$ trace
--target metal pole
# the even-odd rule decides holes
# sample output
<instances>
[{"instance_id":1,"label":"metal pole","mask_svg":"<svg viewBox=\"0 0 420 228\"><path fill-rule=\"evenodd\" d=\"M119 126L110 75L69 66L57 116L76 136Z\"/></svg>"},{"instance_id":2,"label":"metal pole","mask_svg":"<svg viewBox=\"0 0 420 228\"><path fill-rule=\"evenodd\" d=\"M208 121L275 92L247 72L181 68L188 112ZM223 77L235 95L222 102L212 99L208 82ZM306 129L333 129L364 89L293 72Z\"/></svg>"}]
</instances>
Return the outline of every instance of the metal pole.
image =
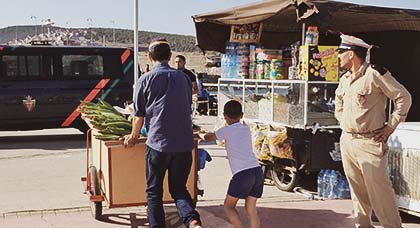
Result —
<instances>
[{"instance_id":1,"label":"metal pole","mask_svg":"<svg viewBox=\"0 0 420 228\"><path fill-rule=\"evenodd\" d=\"M113 28L113 43L115 43L115 28Z\"/></svg>"},{"instance_id":2,"label":"metal pole","mask_svg":"<svg viewBox=\"0 0 420 228\"><path fill-rule=\"evenodd\" d=\"M303 126L306 130L307 120L308 104L308 84L307 80L304 84L304 121Z\"/></svg>"},{"instance_id":3,"label":"metal pole","mask_svg":"<svg viewBox=\"0 0 420 228\"><path fill-rule=\"evenodd\" d=\"M134 89L136 86L137 81L139 72L138 71L138 0L134 0L134 75L133 94L133 100L135 96L134 95L135 91Z\"/></svg>"},{"instance_id":4,"label":"metal pole","mask_svg":"<svg viewBox=\"0 0 420 228\"><path fill-rule=\"evenodd\" d=\"M302 41L301 45L305 45L305 36L306 24L304 23L302 23Z\"/></svg>"},{"instance_id":5,"label":"metal pole","mask_svg":"<svg viewBox=\"0 0 420 228\"><path fill-rule=\"evenodd\" d=\"M93 19L91 18L87 18L88 26L89 26L88 30L90 33L90 46L92 46L92 41L93 37L92 34L93 36L92 31Z\"/></svg>"},{"instance_id":6,"label":"metal pole","mask_svg":"<svg viewBox=\"0 0 420 228\"><path fill-rule=\"evenodd\" d=\"M111 22L113 25L112 31L113 33L113 43L115 43L115 20L111 20Z\"/></svg>"},{"instance_id":7,"label":"metal pole","mask_svg":"<svg viewBox=\"0 0 420 228\"><path fill-rule=\"evenodd\" d=\"M69 26L69 21L66 21L66 34L67 44L65 45L69 45L69 39L70 35Z\"/></svg>"},{"instance_id":8,"label":"metal pole","mask_svg":"<svg viewBox=\"0 0 420 228\"><path fill-rule=\"evenodd\" d=\"M37 17L33 15L30 17L30 18L34 20L35 28L35 35L37 35Z\"/></svg>"}]
</instances>

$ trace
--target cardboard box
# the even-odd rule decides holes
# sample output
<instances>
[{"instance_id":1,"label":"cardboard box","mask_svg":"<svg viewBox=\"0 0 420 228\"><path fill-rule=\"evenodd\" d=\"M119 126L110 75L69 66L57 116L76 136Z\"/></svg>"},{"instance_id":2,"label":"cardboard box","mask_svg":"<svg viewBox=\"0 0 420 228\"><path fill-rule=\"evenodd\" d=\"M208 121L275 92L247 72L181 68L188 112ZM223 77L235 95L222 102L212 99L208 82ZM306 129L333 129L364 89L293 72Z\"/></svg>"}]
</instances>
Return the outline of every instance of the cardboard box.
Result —
<instances>
[{"instance_id":1,"label":"cardboard box","mask_svg":"<svg viewBox=\"0 0 420 228\"><path fill-rule=\"evenodd\" d=\"M309 46L305 45L300 47L300 75L301 79L309 81L338 81L339 68L338 53L336 50L339 47L335 46Z\"/></svg>"}]
</instances>

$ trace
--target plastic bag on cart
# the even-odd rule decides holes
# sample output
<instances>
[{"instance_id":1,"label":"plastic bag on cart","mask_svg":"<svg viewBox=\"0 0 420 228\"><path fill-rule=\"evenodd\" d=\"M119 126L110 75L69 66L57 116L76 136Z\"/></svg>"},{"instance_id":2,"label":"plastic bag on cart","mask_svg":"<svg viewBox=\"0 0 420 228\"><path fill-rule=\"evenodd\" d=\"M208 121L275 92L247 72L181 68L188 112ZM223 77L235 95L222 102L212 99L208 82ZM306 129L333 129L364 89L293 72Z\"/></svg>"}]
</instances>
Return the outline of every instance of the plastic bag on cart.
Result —
<instances>
[{"instance_id":1,"label":"plastic bag on cart","mask_svg":"<svg viewBox=\"0 0 420 228\"><path fill-rule=\"evenodd\" d=\"M251 134L252 142L254 148L254 152L259 160L269 160L270 156L269 141L267 137L267 133L269 132L270 126L268 125L260 125L256 124L250 127L251 130Z\"/></svg>"},{"instance_id":2,"label":"plastic bag on cart","mask_svg":"<svg viewBox=\"0 0 420 228\"><path fill-rule=\"evenodd\" d=\"M278 131L270 131L267 136L269 143L270 154L275 157L289 159L293 160L293 153L292 149L291 144L287 139L288 138L287 131L286 129L282 129Z\"/></svg>"},{"instance_id":3,"label":"plastic bag on cart","mask_svg":"<svg viewBox=\"0 0 420 228\"><path fill-rule=\"evenodd\" d=\"M294 160L292 147L290 142L286 140L284 143L277 145L274 146L274 148L270 147L270 152L273 157L275 157L287 159Z\"/></svg>"}]
</instances>

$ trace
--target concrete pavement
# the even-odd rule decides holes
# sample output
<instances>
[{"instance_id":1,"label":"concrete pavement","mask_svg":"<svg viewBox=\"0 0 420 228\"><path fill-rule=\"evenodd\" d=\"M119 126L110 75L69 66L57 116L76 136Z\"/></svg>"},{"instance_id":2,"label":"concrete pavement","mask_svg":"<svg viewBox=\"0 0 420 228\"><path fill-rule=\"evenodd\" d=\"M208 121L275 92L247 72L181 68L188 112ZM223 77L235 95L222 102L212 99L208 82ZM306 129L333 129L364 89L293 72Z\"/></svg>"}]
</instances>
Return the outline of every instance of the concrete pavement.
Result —
<instances>
[{"instance_id":1,"label":"concrete pavement","mask_svg":"<svg viewBox=\"0 0 420 228\"><path fill-rule=\"evenodd\" d=\"M351 201L345 200L311 201L307 200L299 201L279 201L275 199L264 197L258 204L258 209L261 220L261 227L267 227L278 228L285 227L289 228L293 227L300 228L350 228L354 227L350 214L351 210ZM85 209L56 212L48 212L32 215L28 214L8 215L2 219L0 217L0 227L5 228L100 228L134 227L137 228L149 227L144 206L134 208L123 208L119 209L105 210L103 220L99 221L93 219L89 211ZM198 209L201 215L204 227L211 228L227 228L232 227L228 222L222 207L222 201L198 202ZM164 207L166 211L167 225L170 228L183 228L182 222L179 219L175 207L172 205ZM404 228L416 228L420 227L418 218L403 214ZM239 209L240 216L246 222L245 209L241 203ZM377 223L375 227L381 227Z\"/></svg>"},{"instance_id":2,"label":"concrete pavement","mask_svg":"<svg viewBox=\"0 0 420 228\"><path fill-rule=\"evenodd\" d=\"M45 191L45 194L36 194L37 198L29 205L22 201L15 189L8 193L3 192L1 199L4 206L18 204L18 210L0 213L0 228L48 228L52 227L59 228L90 228L147 227L146 207L140 207L109 209L104 209L104 215L102 221L94 220L90 213L87 196L82 194L81 183L77 182L77 188L72 188L73 200L65 201L68 197L64 193L60 203L53 203L59 200L48 196L48 188L42 187L40 191ZM293 193L288 193L280 191L273 186L265 185L263 197L258 201L258 209L261 220L261 227L332 228L353 228L351 214L351 200L333 200L319 201L309 200L300 195ZM206 168L199 172L202 187L205 191L204 196L199 198L198 209L202 217L204 227L213 228L231 227L223 210L223 201L231 174L224 149L219 147L213 143L203 143L198 147L206 149L211 155L214 160L206 164ZM168 227L177 228L184 227L179 219L174 205L166 205L165 209ZM214 117L206 117L202 116L196 118L195 122L207 129L212 129L216 121ZM403 214L404 228L420 227L420 219ZM80 155L70 153L65 155L68 159L77 158L72 164L81 163L80 168L84 167L83 159L78 161ZM64 177L63 182L57 184L63 184L75 178L80 178L79 173L84 174L84 170L79 172L73 171L72 177ZM243 202L240 200L239 209L240 216L246 221L246 217ZM44 205L40 202L50 201L49 206L33 207L35 201L40 201L39 205ZM31 166L32 159L24 163ZM13 162L7 169L13 169ZM27 183L27 187L35 188L38 186L31 186ZM86 200L79 203L79 197ZM31 176L41 174L34 172ZM69 171L71 167L63 167Z\"/></svg>"}]
</instances>

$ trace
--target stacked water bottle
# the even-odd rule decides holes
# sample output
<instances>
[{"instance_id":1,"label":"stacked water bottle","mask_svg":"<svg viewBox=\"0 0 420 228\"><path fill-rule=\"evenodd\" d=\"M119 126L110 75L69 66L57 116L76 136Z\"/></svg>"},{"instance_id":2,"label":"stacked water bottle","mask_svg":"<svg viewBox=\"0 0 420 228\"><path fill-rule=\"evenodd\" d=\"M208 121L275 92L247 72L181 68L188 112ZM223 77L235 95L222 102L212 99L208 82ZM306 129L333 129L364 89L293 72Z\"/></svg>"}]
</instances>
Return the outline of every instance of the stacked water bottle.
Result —
<instances>
[{"instance_id":1,"label":"stacked water bottle","mask_svg":"<svg viewBox=\"0 0 420 228\"><path fill-rule=\"evenodd\" d=\"M226 46L226 51L221 60L221 77L224 78L236 78L237 76L237 61L236 44L234 43L227 43Z\"/></svg>"},{"instance_id":2,"label":"stacked water bottle","mask_svg":"<svg viewBox=\"0 0 420 228\"><path fill-rule=\"evenodd\" d=\"M349 184L345 176L340 173L339 171L326 169L327 170L321 170L319 173L317 181L318 187L318 196L325 198L336 199L350 199L350 191Z\"/></svg>"}]
</instances>

